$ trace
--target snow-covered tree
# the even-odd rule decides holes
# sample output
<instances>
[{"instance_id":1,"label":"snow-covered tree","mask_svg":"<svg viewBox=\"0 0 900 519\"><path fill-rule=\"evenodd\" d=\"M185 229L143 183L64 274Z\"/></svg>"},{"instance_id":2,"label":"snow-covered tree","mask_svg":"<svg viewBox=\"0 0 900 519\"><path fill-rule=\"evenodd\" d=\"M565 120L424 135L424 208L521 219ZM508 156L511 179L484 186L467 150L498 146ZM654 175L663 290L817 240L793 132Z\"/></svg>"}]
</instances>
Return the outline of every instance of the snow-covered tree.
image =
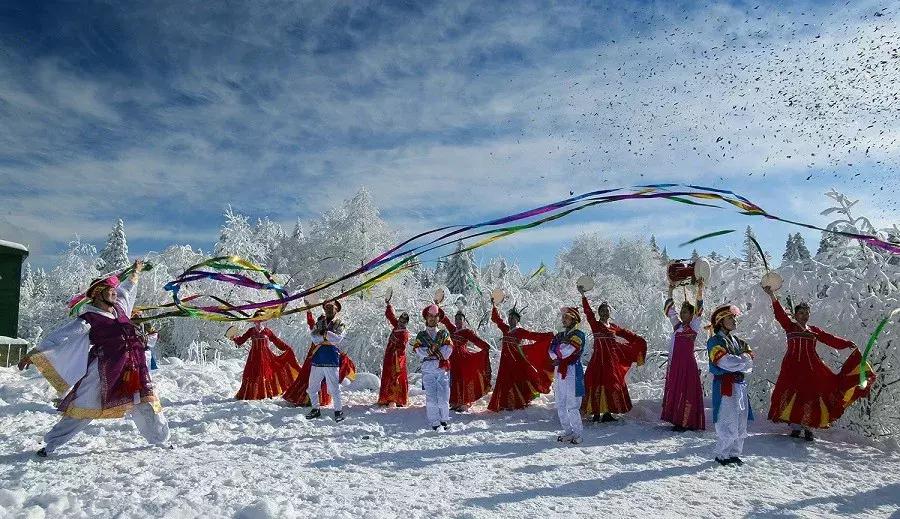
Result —
<instances>
[{"instance_id":1,"label":"snow-covered tree","mask_svg":"<svg viewBox=\"0 0 900 519\"><path fill-rule=\"evenodd\" d=\"M693 249L692 252L691 257L691 261L694 262L695 262L700 259L700 255L697 249Z\"/></svg>"},{"instance_id":2,"label":"snow-covered tree","mask_svg":"<svg viewBox=\"0 0 900 519\"><path fill-rule=\"evenodd\" d=\"M784 255L783 253L782 262L787 263L797 261L800 259L799 252L797 246L796 239L794 235L789 234L787 240Z\"/></svg>"},{"instance_id":3,"label":"snow-covered tree","mask_svg":"<svg viewBox=\"0 0 900 519\"><path fill-rule=\"evenodd\" d=\"M253 231L253 241L259 245L260 251L260 256L256 259L269 270L274 273L280 273L283 259L281 254L283 242L285 241L286 235L281 225L271 220L267 217L257 220L257 224Z\"/></svg>"},{"instance_id":4,"label":"snow-covered tree","mask_svg":"<svg viewBox=\"0 0 900 519\"><path fill-rule=\"evenodd\" d=\"M235 255L253 261L259 261L265 250L263 246L255 241L256 236L247 216L235 211L229 204L224 214L225 222L220 231L219 238L214 249L214 255L219 256L228 256Z\"/></svg>"},{"instance_id":5,"label":"snow-covered tree","mask_svg":"<svg viewBox=\"0 0 900 519\"><path fill-rule=\"evenodd\" d=\"M464 247L460 240L457 245L453 255L448 260L446 270L446 284L449 291L454 294L460 294L467 295L474 291L478 276L478 271L471 251L461 252Z\"/></svg>"},{"instance_id":6,"label":"snow-covered tree","mask_svg":"<svg viewBox=\"0 0 900 519\"><path fill-rule=\"evenodd\" d=\"M799 260L803 261L811 259L811 254L805 243L803 236L799 232L794 235L794 246Z\"/></svg>"},{"instance_id":7,"label":"snow-covered tree","mask_svg":"<svg viewBox=\"0 0 900 519\"><path fill-rule=\"evenodd\" d=\"M758 250L750 238L755 238L755 234L750 226L747 226L745 233L745 237L742 251L744 260L748 267L753 268L760 266L762 266L762 258L760 255Z\"/></svg>"},{"instance_id":8,"label":"snow-covered tree","mask_svg":"<svg viewBox=\"0 0 900 519\"><path fill-rule=\"evenodd\" d=\"M123 219L118 219L109 234L107 240L106 245L100 254L97 263L97 270L104 272L113 272L127 267L130 263L128 255L128 249Z\"/></svg>"}]
</instances>

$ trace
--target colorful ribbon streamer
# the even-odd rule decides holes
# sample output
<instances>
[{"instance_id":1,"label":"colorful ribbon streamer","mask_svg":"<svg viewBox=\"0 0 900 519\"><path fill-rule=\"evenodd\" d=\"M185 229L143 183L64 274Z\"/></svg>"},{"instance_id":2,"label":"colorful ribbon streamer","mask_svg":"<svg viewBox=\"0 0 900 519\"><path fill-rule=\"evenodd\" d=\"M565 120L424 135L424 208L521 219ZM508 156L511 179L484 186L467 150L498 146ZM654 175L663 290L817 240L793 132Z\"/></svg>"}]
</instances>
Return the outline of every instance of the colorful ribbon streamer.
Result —
<instances>
[{"instance_id":1,"label":"colorful ribbon streamer","mask_svg":"<svg viewBox=\"0 0 900 519\"><path fill-rule=\"evenodd\" d=\"M854 239L892 254L900 254L900 245L890 243L873 236L822 228L785 219L767 212L746 198L732 191L688 184L671 184L636 185L630 191L620 188L593 191L511 215L469 225L444 226L417 234L381 253L359 267L343 275L291 295L275 283L265 269L239 258L214 258L191 268L165 287L173 293L173 303L180 310L168 314L174 316L189 316L220 320L247 320L246 311L265 309L268 318L304 311L317 305L307 305L285 311L287 304L324 290L393 262L377 274L335 297L340 298L365 290L407 270L419 256L463 240L478 239L475 243L443 257L447 257L479 248L516 233L542 225L596 205L631 200L665 199L684 204L721 209L720 205L706 202L713 201L724 202L738 209L740 214L765 218ZM271 300L240 305L222 304L218 306L196 307L185 305L178 298L178 290L181 284L202 279L210 279L258 289L272 289L278 292L279 297ZM248 270L263 273L270 283L259 283L241 274L225 274L200 270L205 267L222 270ZM681 245L733 231L729 230L707 234ZM765 266L769 268L762 249L752 236ZM510 224L539 217L543 217L526 223ZM419 245L414 243L427 238L431 239Z\"/></svg>"},{"instance_id":2,"label":"colorful ribbon streamer","mask_svg":"<svg viewBox=\"0 0 900 519\"><path fill-rule=\"evenodd\" d=\"M868 360L870 353L887 324L897 315L900 314L900 308L897 308L892 311L883 319L879 323L872 334L869 338L861 360L860 371L860 379L859 386L862 390L866 388L868 381Z\"/></svg>"},{"instance_id":3,"label":"colorful ribbon streamer","mask_svg":"<svg viewBox=\"0 0 900 519\"><path fill-rule=\"evenodd\" d=\"M714 237L735 232L735 229L729 229L717 231L702 235L680 244L677 246L681 247L695 243L705 239Z\"/></svg>"}]
</instances>

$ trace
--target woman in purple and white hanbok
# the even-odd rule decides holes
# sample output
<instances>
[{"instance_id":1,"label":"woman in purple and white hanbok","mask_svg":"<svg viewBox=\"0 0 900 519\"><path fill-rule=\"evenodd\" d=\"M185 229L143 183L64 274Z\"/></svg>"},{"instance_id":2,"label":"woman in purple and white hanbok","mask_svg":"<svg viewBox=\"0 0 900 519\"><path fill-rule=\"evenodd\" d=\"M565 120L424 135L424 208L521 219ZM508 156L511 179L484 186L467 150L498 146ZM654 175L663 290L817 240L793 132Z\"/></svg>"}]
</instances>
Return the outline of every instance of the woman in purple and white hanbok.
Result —
<instances>
[{"instance_id":1,"label":"woman in purple and white hanbok","mask_svg":"<svg viewBox=\"0 0 900 519\"><path fill-rule=\"evenodd\" d=\"M154 391L145 357L146 344L129 318L134 305L137 277L144 265L138 261L131 276L120 284L116 275L94 280L83 296L88 300L78 315L51 333L19 363L21 370L32 363L63 397L58 407L63 418L44 436L45 446L36 453L44 458L85 429L92 420L130 417L143 437L151 444L162 445L168 441L169 429Z\"/></svg>"}]
</instances>

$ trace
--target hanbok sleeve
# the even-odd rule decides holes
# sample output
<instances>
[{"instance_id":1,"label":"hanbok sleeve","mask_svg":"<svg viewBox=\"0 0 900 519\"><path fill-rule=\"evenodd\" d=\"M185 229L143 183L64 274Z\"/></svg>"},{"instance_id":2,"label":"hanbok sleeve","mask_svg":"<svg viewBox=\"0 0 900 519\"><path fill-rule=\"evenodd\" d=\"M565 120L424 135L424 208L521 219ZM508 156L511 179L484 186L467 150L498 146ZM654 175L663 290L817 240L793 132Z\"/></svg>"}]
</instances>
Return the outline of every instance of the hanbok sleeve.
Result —
<instances>
[{"instance_id":1,"label":"hanbok sleeve","mask_svg":"<svg viewBox=\"0 0 900 519\"><path fill-rule=\"evenodd\" d=\"M509 332L509 328L508 324L504 321L495 305L492 309L491 319L502 333L505 334Z\"/></svg>"},{"instance_id":2,"label":"hanbok sleeve","mask_svg":"<svg viewBox=\"0 0 900 519\"><path fill-rule=\"evenodd\" d=\"M810 326L810 330L815 334L817 341L822 343L832 348L840 350L855 347L855 344L851 341L838 336L833 335L821 329L814 326Z\"/></svg>"},{"instance_id":3,"label":"hanbok sleeve","mask_svg":"<svg viewBox=\"0 0 900 519\"><path fill-rule=\"evenodd\" d=\"M286 351L291 350L290 346L282 340L270 329L266 328L264 333L271 341L280 351Z\"/></svg>"},{"instance_id":4,"label":"hanbok sleeve","mask_svg":"<svg viewBox=\"0 0 900 519\"><path fill-rule=\"evenodd\" d=\"M130 275L126 280L120 283L116 289L118 297L122 303L123 308L127 313L130 316L135 303L137 291L136 289L137 283L132 281Z\"/></svg>"},{"instance_id":5,"label":"hanbok sleeve","mask_svg":"<svg viewBox=\"0 0 900 519\"><path fill-rule=\"evenodd\" d=\"M244 334L233 338L233 340L238 346L242 345L252 336L254 328L250 327Z\"/></svg>"},{"instance_id":6,"label":"hanbok sleeve","mask_svg":"<svg viewBox=\"0 0 900 519\"><path fill-rule=\"evenodd\" d=\"M785 332L789 332L793 330L796 325L787 314L777 298L773 298L772 302L774 314L777 322L779 323Z\"/></svg>"},{"instance_id":7,"label":"hanbok sleeve","mask_svg":"<svg viewBox=\"0 0 900 519\"><path fill-rule=\"evenodd\" d=\"M88 365L90 348L89 330L91 325L78 317L69 321L52 332L45 338L41 342L29 356L31 361L52 386L60 393L64 393L86 374Z\"/></svg>"},{"instance_id":8,"label":"hanbok sleeve","mask_svg":"<svg viewBox=\"0 0 900 519\"><path fill-rule=\"evenodd\" d=\"M387 304L385 310L385 316L392 328L393 329L397 328L398 324L398 320L394 312L393 308L391 304Z\"/></svg>"},{"instance_id":9,"label":"hanbok sleeve","mask_svg":"<svg viewBox=\"0 0 900 519\"><path fill-rule=\"evenodd\" d=\"M428 356L427 348L423 347L418 335L417 335L413 342L412 346L413 350L421 360Z\"/></svg>"},{"instance_id":10,"label":"hanbok sleeve","mask_svg":"<svg viewBox=\"0 0 900 519\"><path fill-rule=\"evenodd\" d=\"M665 315L669 318L670 322L673 327L677 326L679 324L680 320L678 313L674 310L674 301L672 298L668 298L664 304L664 311Z\"/></svg>"},{"instance_id":11,"label":"hanbok sleeve","mask_svg":"<svg viewBox=\"0 0 900 519\"><path fill-rule=\"evenodd\" d=\"M453 345L452 340L448 335L443 342L440 349L440 352L443 359L447 359L451 357L453 350Z\"/></svg>"},{"instance_id":12,"label":"hanbok sleeve","mask_svg":"<svg viewBox=\"0 0 900 519\"><path fill-rule=\"evenodd\" d=\"M748 354L736 355L730 354L726 354L718 358L720 359L714 363L720 368L726 371L748 373L752 371L753 363L752 357Z\"/></svg>"},{"instance_id":13,"label":"hanbok sleeve","mask_svg":"<svg viewBox=\"0 0 900 519\"><path fill-rule=\"evenodd\" d=\"M591 329L591 330L595 330L599 324L594 313L586 296L582 295L582 306L585 313L586 319Z\"/></svg>"},{"instance_id":14,"label":"hanbok sleeve","mask_svg":"<svg viewBox=\"0 0 900 519\"><path fill-rule=\"evenodd\" d=\"M329 330L326 333L326 337L329 343L335 346L340 346L340 345L344 339L344 334L339 334Z\"/></svg>"}]
</instances>

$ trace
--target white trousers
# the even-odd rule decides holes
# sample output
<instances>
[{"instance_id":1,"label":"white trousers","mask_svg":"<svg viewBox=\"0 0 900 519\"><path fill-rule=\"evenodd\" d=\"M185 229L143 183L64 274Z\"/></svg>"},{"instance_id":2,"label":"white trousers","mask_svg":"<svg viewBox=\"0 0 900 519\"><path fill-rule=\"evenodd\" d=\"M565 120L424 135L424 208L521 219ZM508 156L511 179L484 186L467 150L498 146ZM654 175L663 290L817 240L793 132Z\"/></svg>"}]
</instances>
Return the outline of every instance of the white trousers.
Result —
<instances>
[{"instance_id":1,"label":"white trousers","mask_svg":"<svg viewBox=\"0 0 900 519\"><path fill-rule=\"evenodd\" d=\"M574 372L574 366L570 366L566 379L561 378L558 372L554 376L554 393L558 415L564 435L582 436L583 427L580 409L582 397L576 396L576 376Z\"/></svg>"},{"instance_id":2,"label":"white trousers","mask_svg":"<svg viewBox=\"0 0 900 519\"><path fill-rule=\"evenodd\" d=\"M733 396L722 396L718 417L715 426L717 441L714 452L716 457L724 459L742 455L744 440L747 436L748 412L749 405L746 384L734 383Z\"/></svg>"},{"instance_id":3,"label":"white trousers","mask_svg":"<svg viewBox=\"0 0 900 519\"><path fill-rule=\"evenodd\" d=\"M168 442L170 433L167 422L162 413L156 413L151 404L144 402L136 405L125 417L132 420L138 431L151 445L162 445ZM46 452L51 453L81 432L94 420L90 419L79 419L63 416L44 437Z\"/></svg>"},{"instance_id":4,"label":"white trousers","mask_svg":"<svg viewBox=\"0 0 900 519\"><path fill-rule=\"evenodd\" d=\"M309 377L308 394L313 408L318 409L320 405L318 393L321 387L322 380L325 380L328 391L333 399L333 407L335 411L342 411L342 401L341 390L339 382L339 368L328 366L312 366Z\"/></svg>"},{"instance_id":5,"label":"white trousers","mask_svg":"<svg viewBox=\"0 0 900 519\"><path fill-rule=\"evenodd\" d=\"M439 426L441 422L445 422L449 421L449 409L450 389L449 372L440 369L433 372L423 373L423 383L426 399L426 416L429 426L433 427Z\"/></svg>"}]
</instances>

